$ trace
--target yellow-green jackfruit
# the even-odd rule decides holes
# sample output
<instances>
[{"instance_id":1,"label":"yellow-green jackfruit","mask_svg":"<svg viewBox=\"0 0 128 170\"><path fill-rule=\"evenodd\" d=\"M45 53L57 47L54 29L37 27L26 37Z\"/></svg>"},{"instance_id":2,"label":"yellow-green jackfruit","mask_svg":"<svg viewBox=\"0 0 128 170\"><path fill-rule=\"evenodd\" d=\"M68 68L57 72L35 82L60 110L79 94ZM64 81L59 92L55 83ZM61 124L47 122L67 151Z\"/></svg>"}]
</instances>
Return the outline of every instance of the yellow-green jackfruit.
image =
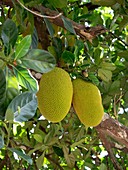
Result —
<instances>
[{"instance_id":1,"label":"yellow-green jackfruit","mask_svg":"<svg viewBox=\"0 0 128 170\"><path fill-rule=\"evenodd\" d=\"M56 67L53 70L47 73L43 74L41 79L40 81L39 90L37 94L38 106L40 111L45 118L50 121L56 123L56 122L60 122L67 114L70 108L72 100L73 93L73 89L71 80L69 74L64 70L60 68Z\"/></svg>"},{"instance_id":2,"label":"yellow-green jackfruit","mask_svg":"<svg viewBox=\"0 0 128 170\"><path fill-rule=\"evenodd\" d=\"M73 105L74 109L80 120L84 125L88 127L92 127L96 126L101 122L104 112L102 104L101 96L99 91L97 87L91 83L90 83L78 78L73 81Z\"/></svg>"}]
</instances>

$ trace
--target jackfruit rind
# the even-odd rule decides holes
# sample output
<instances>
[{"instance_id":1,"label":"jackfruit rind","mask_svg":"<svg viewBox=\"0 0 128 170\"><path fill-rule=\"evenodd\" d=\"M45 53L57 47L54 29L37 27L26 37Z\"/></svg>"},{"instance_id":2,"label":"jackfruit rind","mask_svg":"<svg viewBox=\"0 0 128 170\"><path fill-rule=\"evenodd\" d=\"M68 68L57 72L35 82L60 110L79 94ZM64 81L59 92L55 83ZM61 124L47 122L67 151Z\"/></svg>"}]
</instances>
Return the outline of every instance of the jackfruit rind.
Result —
<instances>
[{"instance_id":1,"label":"jackfruit rind","mask_svg":"<svg viewBox=\"0 0 128 170\"><path fill-rule=\"evenodd\" d=\"M101 95L99 89L93 84L89 82L87 82L79 78L73 81L73 105L74 109L80 120L85 126L89 127L93 127L98 125L101 121L104 113L104 108L103 110Z\"/></svg>"},{"instance_id":2,"label":"jackfruit rind","mask_svg":"<svg viewBox=\"0 0 128 170\"><path fill-rule=\"evenodd\" d=\"M47 73L43 74L41 79L40 81L39 90L37 94L38 106L40 111L45 118L50 121L54 123L59 122L66 116L69 111L71 105L73 93L73 89L71 80L69 74L64 70L58 67L55 67L53 70Z\"/></svg>"}]
</instances>

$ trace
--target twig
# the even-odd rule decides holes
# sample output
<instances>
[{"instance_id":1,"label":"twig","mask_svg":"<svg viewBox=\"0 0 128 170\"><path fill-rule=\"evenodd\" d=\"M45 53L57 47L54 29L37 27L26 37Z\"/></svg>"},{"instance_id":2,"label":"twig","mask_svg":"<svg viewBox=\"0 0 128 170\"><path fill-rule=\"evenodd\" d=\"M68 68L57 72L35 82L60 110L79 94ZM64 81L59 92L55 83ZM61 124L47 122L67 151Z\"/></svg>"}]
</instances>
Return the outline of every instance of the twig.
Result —
<instances>
[{"instance_id":1,"label":"twig","mask_svg":"<svg viewBox=\"0 0 128 170\"><path fill-rule=\"evenodd\" d=\"M57 14L59 15L53 16L49 16L43 15L37 12L33 11L29 9L18 0L16 1L25 9L31 13L39 17L44 18L51 19L55 19L61 16L63 14L61 13Z\"/></svg>"}]
</instances>

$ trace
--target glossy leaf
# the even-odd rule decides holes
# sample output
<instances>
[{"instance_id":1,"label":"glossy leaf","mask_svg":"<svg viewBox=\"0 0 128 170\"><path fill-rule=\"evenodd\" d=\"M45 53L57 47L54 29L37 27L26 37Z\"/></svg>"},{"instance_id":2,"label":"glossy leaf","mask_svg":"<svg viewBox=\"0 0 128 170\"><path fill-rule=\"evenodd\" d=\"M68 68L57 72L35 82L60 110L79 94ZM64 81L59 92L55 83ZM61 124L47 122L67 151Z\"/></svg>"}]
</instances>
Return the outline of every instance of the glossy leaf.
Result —
<instances>
[{"instance_id":1,"label":"glossy leaf","mask_svg":"<svg viewBox=\"0 0 128 170\"><path fill-rule=\"evenodd\" d=\"M92 82L93 83L97 86L99 85L99 81L95 74L93 72L89 72L88 75L88 77Z\"/></svg>"},{"instance_id":2,"label":"glossy leaf","mask_svg":"<svg viewBox=\"0 0 128 170\"><path fill-rule=\"evenodd\" d=\"M25 56L29 50L31 43L31 35L27 35L27 36L23 38L19 44L17 45L15 53L15 60L19 59Z\"/></svg>"},{"instance_id":3,"label":"glossy leaf","mask_svg":"<svg viewBox=\"0 0 128 170\"><path fill-rule=\"evenodd\" d=\"M70 32L74 34L76 34L76 33L70 20L69 20L64 17L62 17L63 22L66 29Z\"/></svg>"},{"instance_id":4,"label":"glossy leaf","mask_svg":"<svg viewBox=\"0 0 128 170\"><path fill-rule=\"evenodd\" d=\"M38 85L36 80L32 77L30 72L26 69L25 69L22 67L14 67L14 73L20 85L29 90L35 92L38 90Z\"/></svg>"},{"instance_id":5,"label":"glossy leaf","mask_svg":"<svg viewBox=\"0 0 128 170\"><path fill-rule=\"evenodd\" d=\"M36 28L35 27L32 35L32 40L31 47L32 49L36 49L38 46L38 36Z\"/></svg>"},{"instance_id":6,"label":"glossy leaf","mask_svg":"<svg viewBox=\"0 0 128 170\"><path fill-rule=\"evenodd\" d=\"M31 165L33 164L33 162L30 156L27 155L21 151L18 150L14 148L8 148L8 150L9 150L14 153L15 153L20 157L26 161Z\"/></svg>"},{"instance_id":7,"label":"glossy leaf","mask_svg":"<svg viewBox=\"0 0 128 170\"><path fill-rule=\"evenodd\" d=\"M4 23L3 28L2 26L2 31L1 36L3 41L5 45L5 46L12 45L13 48L14 46L18 36L18 30L15 23L10 19L7 19Z\"/></svg>"},{"instance_id":8,"label":"glossy leaf","mask_svg":"<svg viewBox=\"0 0 128 170\"><path fill-rule=\"evenodd\" d=\"M52 25L48 19L44 18L44 20L45 22L50 35L52 38L54 35L54 30L52 26Z\"/></svg>"},{"instance_id":9,"label":"glossy leaf","mask_svg":"<svg viewBox=\"0 0 128 170\"><path fill-rule=\"evenodd\" d=\"M65 62L71 64L73 64L75 60L75 56L72 52L65 50L62 55L62 57L64 61Z\"/></svg>"},{"instance_id":10,"label":"glossy leaf","mask_svg":"<svg viewBox=\"0 0 128 170\"><path fill-rule=\"evenodd\" d=\"M55 153L59 156L64 157L64 153L62 149L62 148L55 146L53 146L53 149Z\"/></svg>"},{"instance_id":11,"label":"glossy leaf","mask_svg":"<svg viewBox=\"0 0 128 170\"><path fill-rule=\"evenodd\" d=\"M6 116L5 117L7 121L11 121L9 116L8 115L8 114L12 116L12 119L14 116L14 121L23 122L28 120L34 116L37 108L37 102L36 95L34 93L30 92L25 92L19 95L20 96L15 97L9 105L6 112Z\"/></svg>"},{"instance_id":12,"label":"glossy leaf","mask_svg":"<svg viewBox=\"0 0 128 170\"><path fill-rule=\"evenodd\" d=\"M44 50L37 49L34 49L30 50L26 57L25 56L22 60L22 65L27 68L32 69L38 72L44 73L49 71L53 69L55 66L56 62L54 56L48 52Z\"/></svg>"}]
</instances>

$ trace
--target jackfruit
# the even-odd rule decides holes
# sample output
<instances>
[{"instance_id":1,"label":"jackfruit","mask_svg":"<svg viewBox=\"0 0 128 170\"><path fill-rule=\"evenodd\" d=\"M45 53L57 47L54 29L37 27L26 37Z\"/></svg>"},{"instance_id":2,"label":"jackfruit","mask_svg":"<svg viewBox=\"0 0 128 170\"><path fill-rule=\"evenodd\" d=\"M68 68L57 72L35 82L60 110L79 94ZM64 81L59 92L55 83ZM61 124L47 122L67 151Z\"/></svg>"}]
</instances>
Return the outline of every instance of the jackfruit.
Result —
<instances>
[{"instance_id":1,"label":"jackfruit","mask_svg":"<svg viewBox=\"0 0 128 170\"><path fill-rule=\"evenodd\" d=\"M87 82L79 78L74 80L73 81L73 106L75 111L78 116L78 117L83 124L87 127L93 127L98 125L101 121L104 113L104 108L103 110L101 95L97 87L91 83L89 82Z\"/></svg>"},{"instance_id":2,"label":"jackfruit","mask_svg":"<svg viewBox=\"0 0 128 170\"><path fill-rule=\"evenodd\" d=\"M54 123L59 122L66 116L69 111L71 105L73 93L73 88L71 80L69 74L64 70L60 68L56 67L51 71L42 75L39 86L39 90L37 93L38 107L43 116L48 120Z\"/></svg>"}]
</instances>

